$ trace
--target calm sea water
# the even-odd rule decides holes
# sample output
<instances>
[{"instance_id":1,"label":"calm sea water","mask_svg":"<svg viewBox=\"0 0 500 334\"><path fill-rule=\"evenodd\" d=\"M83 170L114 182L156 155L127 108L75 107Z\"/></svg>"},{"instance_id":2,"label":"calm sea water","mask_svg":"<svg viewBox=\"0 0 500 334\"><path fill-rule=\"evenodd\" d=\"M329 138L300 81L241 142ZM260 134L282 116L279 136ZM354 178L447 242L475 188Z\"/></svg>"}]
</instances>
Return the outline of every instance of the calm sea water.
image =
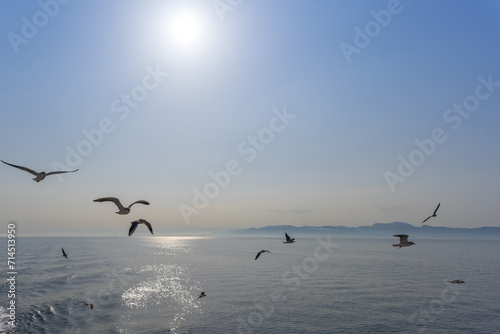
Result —
<instances>
[{"instance_id":1,"label":"calm sea water","mask_svg":"<svg viewBox=\"0 0 500 334\"><path fill-rule=\"evenodd\" d=\"M16 328L8 329L6 315L8 285L2 284L0 291L0 331L11 333L368 333L500 333L500 242L493 240L414 240L418 245L400 249L392 247L395 238L373 239L297 238L296 244L283 244L281 238L188 238L135 236L131 238L20 238L17 243ZM467 284L448 284L446 280L463 279ZM258 259L253 259L260 249L270 250ZM70 255L68 259L62 258L61 247ZM83 305L82 301L94 304L93 310ZM207 296L198 300L200 291L205 291ZM6 243L3 239L0 248L6 250Z\"/></svg>"}]
</instances>

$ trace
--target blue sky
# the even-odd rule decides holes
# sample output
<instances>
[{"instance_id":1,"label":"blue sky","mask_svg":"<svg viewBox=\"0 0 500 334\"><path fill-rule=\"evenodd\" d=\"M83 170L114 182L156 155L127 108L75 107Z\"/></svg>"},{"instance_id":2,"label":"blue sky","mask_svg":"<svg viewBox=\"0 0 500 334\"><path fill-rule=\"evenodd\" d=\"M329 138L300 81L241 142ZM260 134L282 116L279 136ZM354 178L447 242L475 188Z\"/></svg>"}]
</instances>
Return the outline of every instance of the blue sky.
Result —
<instances>
[{"instance_id":1,"label":"blue sky","mask_svg":"<svg viewBox=\"0 0 500 334\"><path fill-rule=\"evenodd\" d=\"M361 226L381 222L403 221L417 225L441 202L439 216L428 222L437 226L460 227L500 226L496 206L499 198L500 98L500 5L495 1L232 1L67 1L4 1L0 4L2 117L0 159L40 171L80 168L77 173L49 177L38 184L30 180L32 175L2 164L0 173L2 220L18 222L22 234L125 234L131 220L143 218L151 222L157 234L194 233L201 230L246 228L280 224ZM141 198L152 202L149 207L136 205L128 216L117 216L112 203L92 203L93 198L115 195L127 204ZM218 185L209 173L222 175ZM68 160L70 150L81 154ZM419 148L415 140L428 145Z\"/></svg>"}]
</instances>

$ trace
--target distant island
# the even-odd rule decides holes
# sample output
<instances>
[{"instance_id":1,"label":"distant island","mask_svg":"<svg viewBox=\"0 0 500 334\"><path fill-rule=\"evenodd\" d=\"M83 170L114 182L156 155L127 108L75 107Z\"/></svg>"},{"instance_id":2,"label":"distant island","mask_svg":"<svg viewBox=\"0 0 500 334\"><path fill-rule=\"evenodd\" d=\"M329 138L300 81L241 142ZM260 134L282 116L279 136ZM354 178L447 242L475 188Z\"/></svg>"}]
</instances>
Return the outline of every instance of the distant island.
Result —
<instances>
[{"instance_id":1,"label":"distant island","mask_svg":"<svg viewBox=\"0 0 500 334\"><path fill-rule=\"evenodd\" d=\"M407 223L401 222L394 222L390 223L376 223L370 226L351 227L341 226L304 226L300 227L289 225L279 225L267 226L259 228L253 228L233 230L226 233L234 235L275 236L281 236L286 232L292 236L315 236L329 234L340 237L358 237L362 238L369 237L391 237L395 234L406 234L416 237L422 236L434 238L485 238L496 239L500 238L500 227L461 228L454 228L433 226L425 224L417 227Z\"/></svg>"}]
</instances>

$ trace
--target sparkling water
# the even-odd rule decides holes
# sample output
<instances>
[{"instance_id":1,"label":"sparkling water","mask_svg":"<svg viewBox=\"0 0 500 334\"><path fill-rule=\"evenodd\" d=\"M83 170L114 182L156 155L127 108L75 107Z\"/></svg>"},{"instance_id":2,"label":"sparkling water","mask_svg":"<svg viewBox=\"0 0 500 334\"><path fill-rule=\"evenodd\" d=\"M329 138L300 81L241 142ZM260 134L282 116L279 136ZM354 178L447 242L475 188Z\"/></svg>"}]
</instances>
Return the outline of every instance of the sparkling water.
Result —
<instances>
[{"instance_id":1,"label":"sparkling water","mask_svg":"<svg viewBox=\"0 0 500 334\"><path fill-rule=\"evenodd\" d=\"M9 328L7 321L8 285L2 284L0 294L0 331L11 333L320 333L500 333L500 243L496 240L430 240L409 238L417 245L399 249L392 246L396 238L378 239L341 239L329 234L316 238L305 238L295 235L296 243L283 245L281 235L270 238L229 238L145 237L135 236L118 238L22 237L17 239L16 328ZM449 284L447 280L463 279L466 284ZM254 260L256 253L264 249L271 251ZM69 254L68 260L62 256L61 247ZM6 250L6 241L1 240L0 247ZM203 290L207 297L198 298ZM81 302L93 304L92 309Z\"/></svg>"}]
</instances>

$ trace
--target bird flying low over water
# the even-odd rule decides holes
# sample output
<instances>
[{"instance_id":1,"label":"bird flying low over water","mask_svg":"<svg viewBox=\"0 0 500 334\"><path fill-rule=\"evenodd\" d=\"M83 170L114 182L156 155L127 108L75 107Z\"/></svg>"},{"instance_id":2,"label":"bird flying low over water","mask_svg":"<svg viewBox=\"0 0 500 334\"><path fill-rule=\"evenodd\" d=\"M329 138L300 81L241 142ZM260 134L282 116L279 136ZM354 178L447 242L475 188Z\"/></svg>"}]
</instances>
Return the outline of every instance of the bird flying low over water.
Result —
<instances>
[{"instance_id":1,"label":"bird flying low over water","mask_svg":"<svg viewBox=\"0 0 500 334\"><path fill-rule=\"evenodd\" d=\"M288 234L286 233L285 232L286 241L282 242L285 243L293 243L295 239L296 238L290 238Z\"/></svg>"},{"instance_id":2,"label":"bird flying low over water","mask_svg":"<svg viewBox=\"0 0 500 334\"><path fill-rule=\"evenodd\" d=\"M85 306L90 306L91 310L93 309L93 304L82 301L82 305Z\"/></svg>"},{"instance_id":3,"label":"bird flying low over water","mask_svg":"<svg viewBox=\"0 0 500 334\"><path fill-rule=\"evenodd\" d=\"M266 252L271 253L270 251L266 250L262 250L258 252L255 258L255 260L257 260L261 254Z\"/></svg>"},{"instance_id":4,"label":"bird flying low over water","mask_svg":"<svg viewBox=\"0 0 500 334\"><path fill-rule=\"evenodd\" d=\"M457 284L461 284L466 283L462 280L455 279L457 280L449 281L448 282L448 283Z\"/></svg>"},{"instance_id":5,"label":"bird flying low over water","mask_svg":"<svg viewBox=\"0 0 500 334\"><path fill-rule=\"evenodd\" d=\"M151 224L147 221L143 219L141 219L131 222L131 227L130 227L128 236L130 237L134 232L139 224L145 224L151 233L152 234L153 234L153 230Z\"/></svg>"},{"instance_id":6,"label":"bird flying low over water","mask_svg":"<svg viewBox=\"0 0 500 334\"><path fill-rule=\"evenodd\" d=\"M392 235L395 237L399 237L400 239L400 243L398 244L393 244L394 247L400 247L398 248L404 247L408 247L415 244L414 242L409 242L408 239L408 235L400 234L396 235Z\"/></svg>"},{"instance_id":7,"label":"bird flying low over water","mask_svg":"<svg viewBox=\"0 0 500 334\"><path fill-rule=\"evenodd\" d=\"M140 200L136 201L128 206L129 207L124 207L121 203L118 198L112 197L105 197L103 198L99 198L94 200L94 202L105 202L109 201L112 202L118 207L119 211L116 212L117 214L124 215L128 214L130 212L130 208L135 204L138 203L146 205L150 205L150 203L144 200Z\"/></svg>"},{"instance_id":8,"label":"bird flying low over water","mask_svg":"<svg viewBox=\"0 0 500 334\"><path fill-rule=\"evenodd\" d=\"M47 173L42 171L43 172L37 172L33 170L26 167L16 165L8 163L2 160L0 160L3 163L8 165L25 171L30 173L36 177L32 179L35 180L33 181L39 182L43 180L47 176L57 174L70 173L78 171L80 169L78 169L71 171L55 171Z\"/></svg>"},{"instance_id":9,"label":"bird flying low over water","mask_svg":"<svg viewBox=\"0 0 500 334\"><path fill-rule=\"evenodd\" d=\"M63 253L62 257L63 256L66 258L68 258L67 252L66 254L63 247L62 249L62 255Z\"/></svg>"},{"instance_id":10,"label":"bird flying low over water","mask_svg":"<svg viewBox=\"0 0 500 334\"><path fill-rule=\"evenodd\" d=\"M421 222L424 223L428 220L433 217L435 217L438 215L436 214L440 206L440 203L439 203L431 216L430 216Z\"/></svg>"},{"instance_id":11,"label":"bird flying low over water","mask_svg":"<svg viewBox=\"0 0 500 334\"><path fill-rule=\"evenodd\" d=\"M204 291L202 292L201 292L198 298L199 299L203 297L206 297L206 295Z\"/></svg>"}]
</instances>

